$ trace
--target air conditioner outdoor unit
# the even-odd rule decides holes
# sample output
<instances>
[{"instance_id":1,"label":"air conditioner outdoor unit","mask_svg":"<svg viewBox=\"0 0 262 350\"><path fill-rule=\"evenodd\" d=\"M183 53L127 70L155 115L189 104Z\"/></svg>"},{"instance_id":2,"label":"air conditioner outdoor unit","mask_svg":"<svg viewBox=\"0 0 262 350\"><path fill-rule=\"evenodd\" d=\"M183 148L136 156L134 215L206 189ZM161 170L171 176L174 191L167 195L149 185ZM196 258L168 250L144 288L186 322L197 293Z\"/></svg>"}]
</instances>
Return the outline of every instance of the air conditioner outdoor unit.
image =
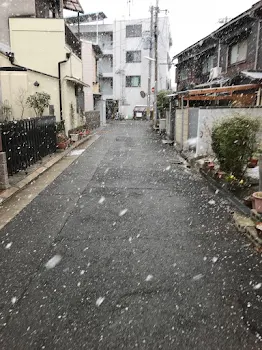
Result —
<instances>
[{"instance_id":1,"label":"air conditioner outdoor unit","mask_svg":"<svg viewBox=\"0 0 262 350\"><path fill-rule=\"evenodd\" d=\"M209 80L212 80L217 78L220 77L222 70L222 68L220 67L215 67L211 69L210 74Z\"/></svg>"}]
</instances>

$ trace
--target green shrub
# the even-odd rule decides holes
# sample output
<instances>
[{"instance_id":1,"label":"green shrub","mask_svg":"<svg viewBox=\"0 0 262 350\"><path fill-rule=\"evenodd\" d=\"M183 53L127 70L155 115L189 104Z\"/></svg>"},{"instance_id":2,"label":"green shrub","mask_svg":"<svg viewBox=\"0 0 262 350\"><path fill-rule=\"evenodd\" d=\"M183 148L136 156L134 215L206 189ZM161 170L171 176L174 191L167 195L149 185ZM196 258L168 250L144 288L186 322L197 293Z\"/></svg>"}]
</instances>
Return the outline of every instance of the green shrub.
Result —
<instances>
[{"instance_id":1,"label":"green shrub","mask_svg":"<svg viewBox=\"0 0 262 350\"><path fill-rule=\"evenodd\" d=\"M242 178L243 175L246 169L247 164L250 158L255 151L257 146L256 137L260 124L258 120L237 115L237 116L228 119L213 127L212 132L212 148L219 162L221 170L232 174L238 178Z\"/></svg>"}]
</instances>

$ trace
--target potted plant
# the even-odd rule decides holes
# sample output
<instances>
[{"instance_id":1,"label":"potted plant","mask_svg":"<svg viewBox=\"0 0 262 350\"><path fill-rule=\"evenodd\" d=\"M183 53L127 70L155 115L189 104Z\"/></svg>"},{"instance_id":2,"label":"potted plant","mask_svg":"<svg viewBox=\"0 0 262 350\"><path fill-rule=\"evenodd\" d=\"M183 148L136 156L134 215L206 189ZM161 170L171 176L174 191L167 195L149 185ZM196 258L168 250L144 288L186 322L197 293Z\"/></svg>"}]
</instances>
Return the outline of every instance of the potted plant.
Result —
<instances>
[{"instance_id":1,"label":"potted plant","mask_svg":"<svg viewBox=\"0 0 262 350\"><path fill-rule=\"evenodd\" d=\"M57 139L57 148L60 149L64 150L65 149L68 147L70 142L69 141L65 134L61 133L59 133L59 135L58 133L56 137Z\"/></svg>"},{"instance_id":2,"label":"potted plant","mask_svg":"<svg viewBox=\"0 0 262 350\"><path fill-rule=\"evenodd\" d=\"M254 194L253 192L254 203L254 207L256 208L254 208L258 213L262 214L262 192L256 192Z\"/></svg>"},{"instance_id":3,"label":"potted plant","mask_svg":"<svg viewBox=\"0 0 262 350\"><path fill-rule=\"evenodd\" d=\"M257 166L258 162L258 158L254 156L253 156L249 159L248 166L250 168L255 168Z\"/></svg>"}]
</instances>

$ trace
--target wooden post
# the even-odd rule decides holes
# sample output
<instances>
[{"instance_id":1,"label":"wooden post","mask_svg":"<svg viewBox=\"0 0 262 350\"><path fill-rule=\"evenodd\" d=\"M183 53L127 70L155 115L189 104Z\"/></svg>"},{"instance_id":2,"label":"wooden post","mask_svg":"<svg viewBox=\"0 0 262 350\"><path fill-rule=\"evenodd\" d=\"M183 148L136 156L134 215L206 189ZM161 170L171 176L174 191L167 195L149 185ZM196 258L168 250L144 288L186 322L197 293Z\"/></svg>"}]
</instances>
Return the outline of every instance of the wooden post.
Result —
<instances>
[{"instance_id":1,"label":"wooden post","mask_svg":"<svg viewBox=\"0 0 262 350\"><path fill-rule=\"evenodd\" d=\"M260 155L259 158L259 191L262 191L262 155Z\"/></svg>"}]
</instances>

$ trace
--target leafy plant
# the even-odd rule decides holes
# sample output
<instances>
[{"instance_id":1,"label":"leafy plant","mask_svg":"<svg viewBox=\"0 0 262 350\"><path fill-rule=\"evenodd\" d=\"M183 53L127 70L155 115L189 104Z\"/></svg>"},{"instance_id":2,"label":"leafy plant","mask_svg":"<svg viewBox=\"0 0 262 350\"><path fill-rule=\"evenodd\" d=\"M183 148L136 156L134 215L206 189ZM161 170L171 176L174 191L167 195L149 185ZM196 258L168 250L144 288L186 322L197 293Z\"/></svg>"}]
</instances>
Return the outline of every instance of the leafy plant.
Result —
<instances>
[{"instance_id":1,"label":"leafy plant","mask_svg":"<svg viewBox=\"0 0 262 350\"><path fill-rule=\"evenodd\" d=\"M2 121L7 121L11 120L12 114L12 106L10 105L8 100L6 100L1 104L0 109L0 116Z\"/></svg>"},{"instance_id":2,"label":"leafy plant","mask_svg":"<svg viewBox=\"0 0 262 350\"><path fill-rule=\"evenodd\" d=\"M157 104L158 110L163 116L164 111L168 109L169 109L169 98L168 100L167 95L171 93L171 91L166 90L162 90L158 92L157 99Z\"/></svg>"},{"instance_id":3,"label":"leafy plant","mask_svg":"<svg viewBox=\"0 0 262 350\"><path fill-rule=\"evenodd\" d=\"M74 105L71 101L70 106L70 114L72 126L74 128L76 123L75 114L75 110Z\"/></svg>"},{"instance_id":4,"label":"leafy plant","mask_svg":"<svg viewBox=\"0 0 262 350\"><path fill-rule=\"evenodd\" d=\"M44 111L44 109L48 107L50 103L51 96L48 94L44 92L37 92L33 95L31 95L27 98L26 102L29 107L34 109L35 113L37 117L41 117L43 115Z\"/></svg>"},{"instance_id":5,"label":"leafy plant","mask_svg":"<svg viewBox=\"0 0 262 350\"><path fill-rule=\"evenodd\" d=\"M221 170L231 174L235 177L241 179L246 170L249 159L257 148L256 137L260 124L258 120L236 115L235 117L224 120L223 122L213 127L212 132L212 148L219 162Z\"/></svg>"}]
</instances>

